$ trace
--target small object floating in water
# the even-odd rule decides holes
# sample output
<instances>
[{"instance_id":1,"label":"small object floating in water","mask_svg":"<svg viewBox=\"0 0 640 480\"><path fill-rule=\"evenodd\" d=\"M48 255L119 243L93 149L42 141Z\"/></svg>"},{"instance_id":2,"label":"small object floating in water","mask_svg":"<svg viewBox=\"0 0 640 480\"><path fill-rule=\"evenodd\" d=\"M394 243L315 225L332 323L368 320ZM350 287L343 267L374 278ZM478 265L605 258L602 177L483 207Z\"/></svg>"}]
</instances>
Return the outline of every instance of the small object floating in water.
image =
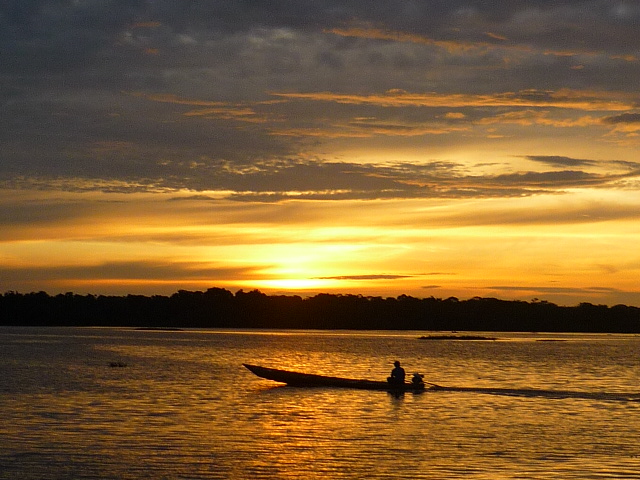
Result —
<instances>
[{"instance_id":1,"label":"small object floating in water","mask_svg":"<svg viewBox=\"0 0 640 480\"><path fill-rule=\"evenodd\" d=\"M471 340L494 341L498 339L495 337L490 337L471 335L430 335L426 336L422 336L418 338L421 340Z\"/></svg>"},{"instance_id":2,"label":"small object floating in water","mask_svg":"<svg viewBox=\"0 0 640 480\"><path fill-rule=\"evenodd\" d=\"M109 365L110 367L115 368L122 368L127 367L127 364L122 362L110 362Z\"/></svg>"},{"instance_id":3,"label":"small object floating in water","mask_svg":"<svg viewBox=\"0 0 640 480\"><path fill-rule=\"evenodd\" d=\"M395 392L410 391L425 391L425 383L429 384L433 390L440 387L429 382L415 383L404 383L394 384L386 381L362 380L311 374L264 367L253 365L243 364L246 368L259 377L297 387L317 387L344 388L368 390L382 390Z\"/></svg>"}]
</instances>

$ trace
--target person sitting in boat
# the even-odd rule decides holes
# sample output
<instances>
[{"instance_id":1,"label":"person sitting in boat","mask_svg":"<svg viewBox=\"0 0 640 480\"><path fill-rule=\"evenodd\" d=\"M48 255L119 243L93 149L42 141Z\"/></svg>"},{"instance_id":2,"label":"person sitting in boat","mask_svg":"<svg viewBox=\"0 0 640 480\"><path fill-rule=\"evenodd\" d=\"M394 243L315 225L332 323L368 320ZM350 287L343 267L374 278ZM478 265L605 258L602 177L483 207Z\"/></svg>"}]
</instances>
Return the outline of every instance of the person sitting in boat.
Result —
<instances>
[{"instance_id":1,"label":"person sitting in boat","mask_svg":"<svg viewBox=\"0 0 640 480\"><path fill-rule=\"evenodd\" d=\"M424 376L418 373L414 373L412 379L412 385L417 387L422 386L424 386L424 382L423 378Z\"/></svg>"},{"instance_id":2,"label":"person sitting in boat","mask_svg":"<svg viewBox=\"0 0 640 480\"><path fill-rule=\"evenodd\" d=\"M405 378L405 370L401 366L399 361L394 361L394 368L391 373L391 376L386 380L390 383L395 384L404 384Z\"/></svg>"}]
</instances>

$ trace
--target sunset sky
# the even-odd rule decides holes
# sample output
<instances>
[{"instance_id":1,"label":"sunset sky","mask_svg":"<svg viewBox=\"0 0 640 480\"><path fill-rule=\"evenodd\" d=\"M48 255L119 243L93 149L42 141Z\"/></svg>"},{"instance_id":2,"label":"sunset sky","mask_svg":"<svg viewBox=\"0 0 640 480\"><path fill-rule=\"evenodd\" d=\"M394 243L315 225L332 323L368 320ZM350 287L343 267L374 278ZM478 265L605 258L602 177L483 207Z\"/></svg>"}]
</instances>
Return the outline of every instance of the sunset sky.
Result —
<instances>
[{"instance_id":1,"label":"sunset sky","mask_svg":"<svg viewBox=\"0 0 640 480\"><path fill-rule=\"evenodd\" d=\"M0 8L0 291L148 295L216 287L308 296L321 292L390 296L538 299L569 306L581 303L640 305L640 2L634 1L291 0L6 0Z\"/></svg>"}]
</instances>

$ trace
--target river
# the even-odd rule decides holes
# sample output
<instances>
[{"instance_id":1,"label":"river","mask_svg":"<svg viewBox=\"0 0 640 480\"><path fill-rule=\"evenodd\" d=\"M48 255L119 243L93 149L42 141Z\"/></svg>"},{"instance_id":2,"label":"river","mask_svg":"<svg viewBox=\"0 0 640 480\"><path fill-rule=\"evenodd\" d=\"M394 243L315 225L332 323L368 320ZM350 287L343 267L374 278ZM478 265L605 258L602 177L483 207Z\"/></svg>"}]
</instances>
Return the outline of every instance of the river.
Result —
<instances>
[{"instance_id":1,"label":"river","mask_svg":"<svg viewBox=\"0 0 640 480\"><path fill-rule=\"evenodd\" d=\"M536 334L490 333L496 340L419 340L426 332L334 331L241 331L225 330L145 331L121 328L51 328L1 327L0 332L0 479L414 479L547 479L640 478L640 335ZM385 379L397 358L410 374L417 370L429 381L453 389L396 395L378 391L288 388L252 375L241 363L357 378Z\"/></svg>"}]
</instances>

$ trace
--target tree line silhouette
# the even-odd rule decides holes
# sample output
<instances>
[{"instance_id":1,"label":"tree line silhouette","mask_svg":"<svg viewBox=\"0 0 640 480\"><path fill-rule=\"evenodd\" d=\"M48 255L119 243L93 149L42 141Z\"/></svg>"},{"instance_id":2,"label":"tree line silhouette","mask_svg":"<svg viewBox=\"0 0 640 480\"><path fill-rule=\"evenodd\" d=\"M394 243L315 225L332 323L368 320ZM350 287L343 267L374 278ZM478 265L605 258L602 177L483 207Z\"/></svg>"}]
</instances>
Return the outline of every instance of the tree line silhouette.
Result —
<instances>
[{"instance_id":1,"label":"tree line silhouette","mask_svg":"<svg viewBox=\"0 0 640 480\"><path fill-rule=\"evenodd\" d=\"M419 330L582 332L640 333L640 308L623 305L610 306L584 303L571 307L561 306L545 301L533 300L529 302L476 297L468 300L411 297L406 295L385 298L348 294L320 294L306 298L295 295L267 295L257 290L232 292L221 288L210 288L204 292L180 290L170 296L153 296L131 295L122 296L84 295L69 293L52 296L44 292L20 293L10 291L0 295L0 325L47 326L115 326L177 328L371 329L390 330Z\"/></svg>"}]
</instances>

